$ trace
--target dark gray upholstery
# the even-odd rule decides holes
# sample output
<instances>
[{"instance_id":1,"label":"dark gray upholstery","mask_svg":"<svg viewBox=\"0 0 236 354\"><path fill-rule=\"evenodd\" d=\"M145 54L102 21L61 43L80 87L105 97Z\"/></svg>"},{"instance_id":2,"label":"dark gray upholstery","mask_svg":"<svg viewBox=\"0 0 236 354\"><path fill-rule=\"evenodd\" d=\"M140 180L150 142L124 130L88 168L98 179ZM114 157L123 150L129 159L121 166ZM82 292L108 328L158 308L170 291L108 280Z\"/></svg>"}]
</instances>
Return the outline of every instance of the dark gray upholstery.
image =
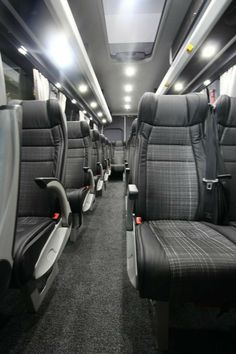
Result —
<instances>
[{"instance_id":1,"label":"dark gray upholstery","mask_svg":"<svg viewBox=\"0 0 236 354\"><path fill-rule=\"evenodd\" d=\"M235 222L236 218L236 159L236 97L231 97L224 95L217 100L215 110L215 115L217 120L218 126L218 131L220 148L223 158L224 162L225 172L231 174L232 179L227 182L230 194L230 198L229 219Z\"/></svg>"},{"instance_id":2,"label":"dark gray upholstery","mask_svg":"<svg viewBox=\"0 0 236 354\"><path fill-rule=\"evenodd\" d=\"M65 181L65 185L67 189L75 189L80 188L85 186L89 183L87 174L84 174L83 167L87 166L91 166L91 142L90 129L88 123L85 121L68 121L68 152L66 168Z\"/></svg>"},{"instance_id":3,"label":"dark gray upholstery","mask_svg":"<svg viewBox=\"0 0 236 354\"><path fill-rule=\"evenodd\" d=\"M66 145L66 134L65 121L61 119L63 117L57 100L50 100L46 101L22 101L23 115L22 144L21 153L21 167L20 190L18 213L19 216L51 216L55 209L55 205L46 191L42 191L34 182L34 178L39 177L55 177L62 181L64 170Z\"/></svg>"},{"instance_id":4,"label":"dark gray upholstery","mask_svg":"<svg viewBox=\"0 0 236 354\"><path fill-rule=\"evenodd\" d=\"M67 146L67 141L66 120L57 100L49 100L47 101L22 101L23 118L22 137L20 189L19 197L17 227L15 236L14 253L15 260L14 265L14 282L20 286L29 280L32 275L35 263L43 247L55 225L55 221L51 219L55 212L60 212L57 200L45 189L40 189L33 180L37 177L53 177L61 181L63 177Z\"/></svg>"},{"instance_id":5,"label":"dark gray upholstery","mask_svg":"<svg viewBox=\"0 0 236 354\"><path fill-rule=\"evenodd\" d=\"M89 178L88 174L84 172L83 167L91 167L91 162L92 144L89 125L86 121L68 121L68 153L66 166L65 181L65 186L68 199L70 203L72 212L80 214L82 213L82 208L83 202L89 190Z\"/></svg>"},{"instance_id":6,"label":"dark gray upholstery","mask_svg":"<svg viewBox=\"0 0 236 354\"><path fill-rule=\"evenodd\" d=\"M222 229L208 223L200 222L203 218L203 205L205 188L202 179L205 175L206 159L204 148L205 136L203 130L203 125L208 113L208 107L207 98L200 94L190 94L183 96L158 96L150 93L145 95L141 101L139 109L137 142L138 146L136 172L136 183L139 191L139 195L135 208L135 214L142 217L142 225L137 225L135 230L137 250L138 286L141 296L162 301L169 301L177 298L182 301L206 301L223 303L234 299L236 294L236 248L235 244L236 234L232 232L233 227L227 226Z\"/></svg>"},{"instance_id":7,"label":"dark gray upholstery","mask_svg":"<svg viewBox=\"0 0 236 354\"><path fill-rule=\"evenodd\" d=\"M208 105L206 97L202 95L193 94L185 96L155 96L149 93L144 95L139 108L139 119L138 123L139 129L138 139L139 149L136 158L138 161L136 168L135 182L139 190L139 197L136 207L136 212L145 218L150 220L157 219L181 219L192 220L200 218L203 200L203 189L202 178L204 177L205 165L205 155L203 141L203 124L207 114Z\"/></svg>"},{"instance_id":8,"label":"dark gray upholstery","mask_svg":"<svg viewBox=\"0 0 236 354\"><path fill-rule=\"evenodd\" d=\"M105 168L106 170L106 139L104 135L102 134L100 134L101 144L101 162L104 170Z\"/></svg>"},{"instance_id":9,"label":"dark gray upholstery","mask_svg":"<svg viewBox=\"0 0 236 354\"><path fill-rule=\"evenodd\" d=\"M99 170L97 164L99 161L100 163L100 156L99 149L101 149L100 135L98 131L96 130L91 130L92 144L92 153L91 164L91 168L95 178L98 174Z\"/></svg>"},{"instance_id":10,"label":"dark gray upholstery","mask_svg":"<svg viewBox=\"0 0 236 354\"><path fill-rule=\"evenodd\" d=\"M115 141L117 142L113 142L114 153L113 156L111 167L113 172L123 172L124 170L125 151L125 145L123 141Z\"/></svg>"},{"instance_id":11,"label":"dark gray upholstery","mask_svg":"<svg viewBox=\"0 0 236 354\"><path fill-rule=\"evenodd\" d=\"M127 156L128 166L130 169L130 178L129 180L131 184L133 180L133 173L135 157L136 142L136 138L137 130L138 119L136 117L133 122L131 128L131 130L129 138L127 142Z\"/></svg>"}]
</instances>

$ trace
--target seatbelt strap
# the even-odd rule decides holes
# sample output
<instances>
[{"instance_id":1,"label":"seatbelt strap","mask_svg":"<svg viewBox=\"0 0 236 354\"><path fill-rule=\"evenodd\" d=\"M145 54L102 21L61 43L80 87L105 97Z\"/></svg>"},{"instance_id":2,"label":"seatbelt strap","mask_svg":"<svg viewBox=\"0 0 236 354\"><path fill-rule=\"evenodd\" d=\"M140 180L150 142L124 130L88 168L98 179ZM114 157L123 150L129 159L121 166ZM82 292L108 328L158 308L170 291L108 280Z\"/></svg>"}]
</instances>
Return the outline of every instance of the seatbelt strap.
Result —
<instances>
[{"instance_id":1,"label":"seatbelt strap","mask_svg":"<svg viewBox=\"0 0 236 354\"><path fill-rule=\"evenodd\" d=\"M205 192L204 201L204 215L206 220L213 222L215 222L218 214L217 195L217 185L219 181L217 177L217 158L216 153L217 155L216 130L216 125L213 113L213 107L209 104L208 118L207 116L206 125L206 161L205 178L202 179L205 184L205 188L206 188Z\"/></svg>"}]
</instances>

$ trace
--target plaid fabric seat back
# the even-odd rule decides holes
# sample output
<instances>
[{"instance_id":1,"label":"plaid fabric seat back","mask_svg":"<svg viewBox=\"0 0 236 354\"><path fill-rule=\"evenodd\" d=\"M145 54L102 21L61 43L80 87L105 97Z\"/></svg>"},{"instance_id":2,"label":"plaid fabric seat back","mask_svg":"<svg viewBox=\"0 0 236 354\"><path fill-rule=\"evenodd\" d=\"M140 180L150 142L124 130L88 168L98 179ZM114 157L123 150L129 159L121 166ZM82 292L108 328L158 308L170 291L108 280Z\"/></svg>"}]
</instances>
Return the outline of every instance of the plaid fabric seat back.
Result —
<instances>
[{"instance_id":1,"label":"plaid fabric seat back","mask_svg":"<svg viewBox=\"0 0 236 354\"><path fill-rule=\"evenodd\" d=\"M137 142L137 150L135 158L135 182L139 190L139 196L136 206L136 214L141 216L147 220L170 219L194 220L202 217L204 187L202 180L204 174L206 161L204 147L204 133L203 124L207 116L208 110L207 96L198 94L190 94L183 96L160 96L150 93L146 93L141 100L139 108Z\"/></svg>"}]
</instances>

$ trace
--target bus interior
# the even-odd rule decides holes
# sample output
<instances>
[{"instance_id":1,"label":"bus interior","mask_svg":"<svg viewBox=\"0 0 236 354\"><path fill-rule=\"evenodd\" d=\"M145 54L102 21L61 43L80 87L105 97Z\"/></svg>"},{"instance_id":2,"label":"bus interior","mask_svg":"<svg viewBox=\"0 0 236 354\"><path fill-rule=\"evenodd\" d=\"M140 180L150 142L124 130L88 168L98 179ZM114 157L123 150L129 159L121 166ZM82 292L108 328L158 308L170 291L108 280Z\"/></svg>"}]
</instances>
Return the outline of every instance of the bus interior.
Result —
<instances>
[{"instance_id":1,"label":"bus interior","mask_svg":"<svg viewBox=\"0 0 236 354\"><path fill-rule=\"evenodd\" d=\"M150 354L154 353L185 354L236 354L236 190L236 0L0 0L0 353L7 354L116 354Z\"/></svg>"}]
</instances>

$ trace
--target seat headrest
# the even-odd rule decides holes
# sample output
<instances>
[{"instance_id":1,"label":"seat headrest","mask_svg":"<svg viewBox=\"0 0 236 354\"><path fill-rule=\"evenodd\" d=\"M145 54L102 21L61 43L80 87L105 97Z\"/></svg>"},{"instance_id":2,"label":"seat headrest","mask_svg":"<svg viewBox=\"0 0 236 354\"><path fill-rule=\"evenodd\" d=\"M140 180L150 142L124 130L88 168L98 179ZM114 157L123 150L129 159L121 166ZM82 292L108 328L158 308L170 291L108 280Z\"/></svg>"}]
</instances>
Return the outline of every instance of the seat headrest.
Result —
<instances>
[{"instance_id":1,"label":"seat headrest","mask_svg":"<svg viewBox=\"0 0 236 354\"><path fill-rule=\"evenodd\" d=\"M124 146L124 142L122 141L115 141L115 144L113 144L117 147L123 146L122 147Z\"/></svg>"},{"instance_id":2,"label":"seat headrest","mask_svg":"<svg viewBox=\"0 0 236 354\"><path fill-rule=\"evenodd\" d=\"M68 128L68 138L71 139L75 139L84 138L90 136L90 132L89 123L88 125L87 121L69 121L67 122Z\"/></svg>"},{"instance_id":3,"label":"seat headrest","mask_svg":"<svg viewBox=\"0 0 236 354\"><path fill-rule=\"evenodd\" d=\"M215 112L216 118L218 123L224 126L232 127L236 127L236 97L230 97L226 95L222 95L217 99L215 107Z\"/></svg>"},{"instance_id":4,"label":"seat headrest","mask_svg":"<svg viewBox=\"0 0 236 354\"><path fill-rule=\"evenodd\" d=\"M153 93L145 93L141 99L139 106L138 121L138 128L141 122L147 123L154 126L174 126L172 127L191 126L203 122L206 118L208 110L208 103L207 96L203 94L195 93L184 95L163 95L159 96Z\"/></svg>"},{"instance_id":5,"label":"seat headrest","mask_svg":"<svg viewBox=\"0 0 236 354\"><path fill-rule=\"evenodd\" d=\"M60 106L58 100L54 99L50 99L46 101L40 101L34 100L24 101L18 102L22 105L23 113L23 129L40 129L51 128L57 125L62 125L65 118Z\"/></svg>"},{"instance_id":6,"label":"seat headrest","mask_svg":"<svg viewBox=\"0 0 236 354\"><path fill-rule=\"evenodd\" d=\"M98 131L93 129L92 131L91 129L92 141L95 141L93 142L98 141L100 140L100 135Z\"/></svg>"}]
</instances>

